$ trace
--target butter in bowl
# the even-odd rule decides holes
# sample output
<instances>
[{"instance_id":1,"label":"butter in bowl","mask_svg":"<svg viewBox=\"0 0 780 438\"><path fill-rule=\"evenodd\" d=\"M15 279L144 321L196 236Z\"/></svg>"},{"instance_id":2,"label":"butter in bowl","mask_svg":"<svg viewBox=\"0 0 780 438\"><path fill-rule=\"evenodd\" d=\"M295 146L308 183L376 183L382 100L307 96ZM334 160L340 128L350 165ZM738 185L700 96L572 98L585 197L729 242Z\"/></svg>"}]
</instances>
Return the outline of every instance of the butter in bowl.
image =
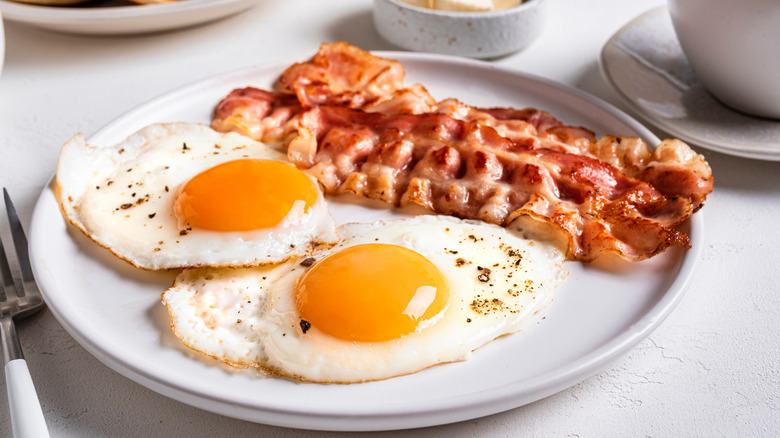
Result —
<instances>
[{"instance_id":1,"label":"butter in bowl","mask_svg":"<svg viewBox=\"0 0 780 438\"><path fill-rule=\"evenodd\" d=\"M485 12L506 9L519 5L525 1L521 0L398 0L399 2L411 5L434 10L464 12Z\"/></svg>"},{"instance_id":2,"label":"butter in bowl","mask_svg":"<svg viewBox=\"0 0 780 438\"><path fill-rule=\"evenodd\" d=\"M408 50L454 55L475 58L491 58L507 55L525 48L540 36L546 20L545 0L374 0L374 23L380 35L391 43Z\"/></svg>"}]
</instances>

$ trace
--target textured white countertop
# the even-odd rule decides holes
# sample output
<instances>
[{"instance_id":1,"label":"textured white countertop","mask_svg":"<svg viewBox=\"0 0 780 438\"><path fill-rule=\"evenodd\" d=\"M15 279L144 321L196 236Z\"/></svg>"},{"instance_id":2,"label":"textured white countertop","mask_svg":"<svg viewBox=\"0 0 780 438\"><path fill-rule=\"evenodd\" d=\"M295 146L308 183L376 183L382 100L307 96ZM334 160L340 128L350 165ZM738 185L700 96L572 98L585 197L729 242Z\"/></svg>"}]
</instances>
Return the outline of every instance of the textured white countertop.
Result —
<instances>
[{"instance_id":1,"label":"textured white countertop","mask_svg":"<svg viewBox=\"0 0 780 438\"><path fill-rule=\"evenodd\" d=\"M652 436L774 436L780 429L780 260L780 163L742 159L700 149L714 170L715 190L704 206L704 250L685 298L669 318L654 332L629 353L584 382L530 405L477 420L412 431L413 436L448 437L487 436ZM217 22L180 31L130 37L91 37L53 33L6 21L6 60L0 80L0 185L8 188L27 227L38 195L55 170L60 145L78 131L91 134L127 110L172 89L217 74L252 65L309 57L322 41L344 40L372 50L398 50L378 37L371 20L371 1L267 0L247 12ZM223 417L168 399L112 371L76 343L47 310L17 325L52 437L152 436L240 436L303 437L335 434L279 428ZM626 110L600 74L598 64L600 49L615 31L641 13L663 4L661 0L547 0L551 18L541 38L525 51L493 61L580 88ZM12 434L5 395L0 396L0 437ZM375 433L379 436L406 436L409 431Z\"/></svg>"}]
</instances>

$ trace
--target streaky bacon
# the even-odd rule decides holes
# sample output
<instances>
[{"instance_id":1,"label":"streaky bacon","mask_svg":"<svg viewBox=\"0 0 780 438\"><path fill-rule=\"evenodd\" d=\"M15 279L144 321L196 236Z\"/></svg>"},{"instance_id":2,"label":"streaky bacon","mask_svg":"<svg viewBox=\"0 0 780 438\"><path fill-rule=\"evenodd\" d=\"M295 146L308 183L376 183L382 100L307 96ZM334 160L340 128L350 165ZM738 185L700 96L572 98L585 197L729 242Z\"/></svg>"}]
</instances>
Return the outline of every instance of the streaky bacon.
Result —
<instances>
[{"instance_id":1,"label":"streaky bacon","mask_svg":"<svg viewBox=\"0 0 780 438\"><path fill-rule=\"evenodd\" d=\"M221 132L238 132L259 141L270 142L286 142L297 133L297 120L302 108L295 95L284 93L272 92L250 87L234 90L219 102L214 111L212 123L212 128Z\"/></svg>"},{"instance_id":2,"label":"streaky bacon","mask_svg":"<svg viewBox=\"0 0 780 438\"><path fill-rule=\"evenodd\" d=\"M404 69L397 61L378 58L346 43L324 44L310 61L293 65L281 75L282 92L277 93L248 88L232 92L216 107L213 126L216 130L241 132L261 141L288 141L289 160L318 178L328 194L350 193L400 206L415 202L439 213L532 229L551 230L567 243L570 258L589 262L604 253L615 253L629 260L642 260L675 245L690 247L688 237L676 228L702 206L713 185L711 170L703 157L679 140L665 140L651 151L640 138L605 136L599 139L587 128L565 125L547 112L531 108L476 108L448 98L437 103L422 85L403 86Z\"/></svg>"},{"instance_id":3,"label":"streaky bacon","mask_svg":"<svg viewBox=\"0 0 780 438\"><path fill-rule=\"evenodd\" d=\"M361 108L372 103L384 100L402 88L405 72L401 62L374 56L345 42L323 43L318 52L308 61L294 64L281 74L280 83L283 91L296 94L301 104L306 107L321 105L336 105L354 108Z\"/></svg>"},{"instance_id":4,"label":"streaky bacon","mask_svg":"<svg viewBox=\"0 0 780 438\"><path fill-rule=\"evenodd\" d=\"M590 146L596 140L594 134L589 130L584 128L565 125L548 113L532 108L527 108L520 110L512 108L478 108L469 106L455 99L450 98L437 103L436 112L449 115L454 118L465 121L478 121L497 130L499 134L513 141L534 149L542 148L577 154L587 154Z\"/></svg>"},{"instance_id":5,"label":"streaky bacon","mask_svg":"<svg viewBox=\"0 0 780 438\"><path fill-rule=\"evenodd\" d=\"M547 149L531 149L501 136L495 129L480 122L459 120L443 114L403 115L388 116L341 107L320 106L306 111L299 120L300 134L288 146L288 156L293 163L317 177L328 194L352 193L398 206L415 203L439 213L506 225L523 215L545 221L568 237L570 257L588 262L604 252L612 252L631 260L644 259L672 245L690 246L687 235L674 229L698 207L692 200L675 190L665 194L647 182L628 176L616 167L592 157ZM662 143L657 153L646 156L638 175L662 165L706 185L697 175L686 172L682 163L663 153L668 148L679 148L679 143Z\"/></svg>"},{"instance_id":6,"label":"streaky bacon","mask_svg":"<svg viewBox=\"0 0 780 438\"><path fill-rule=\"evenodd\" d=\"M377 112L385 114L423 114L433 112L437 109L437 103L424 87L419 84L415 84L410 87L398 90L392 96L386 96L360 108L367 112Z\"/></svg>"},{"instance_id":7,"label":"streaky bacon","mask_svg":"<svg viewBox=\"0 0 780 438\"><path fill-rule=\"evenodd\" d=\"M646 181L670 199L679 196L691 199L695 210L701 209L707 196L713 189L713 179L711 169L702 155L698 154L681 140L665 140L651 152L643 141L635 137L624 137L604 136L590 148L596 158L617 168L622 172L632 177Z\"/></svg>"},{"instance_id":8,"label":"streaky bacon","mask_svg":"<svg viewBox=\"0 0 780 438\"><path fill-rule=\"evenodd\" d=\"M308 61L294 64L285 70L280 77L279 84L281 91L275 92L249 87L234 90L219 102L214 111L212 125L214 129L223 132L238 132L259 141L270 142L286 141L295 133L298 117L305 108L320 105L331 105L362 109L369 112L381 112L387 114L419 114L431 112L436 108L437 103L422 85L416 84L404 89L403 82L405 72L400 62L374 56L344 42L322 44L319 51Z\"/></svg>"}]
</instances>

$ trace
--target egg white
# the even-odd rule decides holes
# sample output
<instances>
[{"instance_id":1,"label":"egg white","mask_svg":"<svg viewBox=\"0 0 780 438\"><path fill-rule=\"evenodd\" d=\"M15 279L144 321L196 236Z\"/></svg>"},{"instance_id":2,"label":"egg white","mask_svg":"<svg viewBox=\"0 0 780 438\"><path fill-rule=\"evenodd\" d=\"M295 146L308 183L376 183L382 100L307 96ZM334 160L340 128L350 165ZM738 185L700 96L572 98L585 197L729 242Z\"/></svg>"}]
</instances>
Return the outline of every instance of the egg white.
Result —
<instances>
[{"instance_id":1,"label":"egg white","mask_svg":"<svg viewBox=\"0 0 780 438\"><path fill-rule=\"evenodd\" d=\"M192 267L243 267L282 261L293 255L305 253L311 244L336 242L335 225L322 194L318 188L318 198L308 211L304 211L303 201L297 202L284 220L273 228L238 232L219 232L194 228L181 230L174 213L174 204L178 188L198 173L224 162L244 158L258 158L287 162L285 155L253 140L235 133L219 133L204 125L188 123L150 124L117 145L97 146L87 144L83 135L77 134L62 147L55 182L55 192L65 217L94 241L140 269L159 270Z\"/></svg>"},{"instance_id":2,"label":"egg white","mask_svg":"<svg viewBox=\"0 0 780 438\"><path fill-rule=\"evenodd\" d=\"M174 331L184 344L197 351L235 366L251 366L275 374L312 382L347 383L384 379L416 372L436 364L467 359L473 350L500 336L518 331L552 300L554 290L568 274L562 266L564 255L553 246L523 239L500 227L475 221L466 221L444 216L421 216L416 218L366 224L348 224L338 228L342 240L335 247L315 249L310 256L318 261L345 247L367 243L389 243L407 247L425 256L436 265L450 282L450 298L446 309L413 332L398 339L382 342L349 342L327 335L313 326L304 334L294 298L294 290L299 279L309 268L301 257L279 265L237 270L186 270L178 276L173 287L163 293L163 301L168 307Z\"/></svg>"}]
</instances>

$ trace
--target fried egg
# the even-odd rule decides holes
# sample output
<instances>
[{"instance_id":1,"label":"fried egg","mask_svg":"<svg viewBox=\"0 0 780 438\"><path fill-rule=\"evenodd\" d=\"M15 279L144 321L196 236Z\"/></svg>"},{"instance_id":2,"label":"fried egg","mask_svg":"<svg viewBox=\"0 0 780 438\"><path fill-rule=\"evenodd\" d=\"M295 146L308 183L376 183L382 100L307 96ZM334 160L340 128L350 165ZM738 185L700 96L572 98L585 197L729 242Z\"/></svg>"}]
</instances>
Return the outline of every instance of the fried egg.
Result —
<instances>
[{"instance_id":1,"label":"fried egg","mask_svg":"<svg viewBox=\"0 0 780 438\"><path fill-rule=\"evenodd\" d=\"M526 240L499 226L441 216L422 216L414 218L363 224L345 224L338 229L342 240L335 246L316 249L309 254L279 265L237 270L184 270L162 297L171 317L172 328L185 346L237 367L254 367L270 373L304 381L331 383L346 383L378 380L413 373L440 363L466 360L474 350L498 337L518 331L553 300L553 292L568 274L562 266L564 255L553 246Z\"/></svg>"},{"instance_id":2,"label":"fried egg","mask_svg":"<svg viewBox=\"0 0 780 438\"><path fill-rule=\"evenodd\" d=\"M77 135L63 146L55 180L55 192L65 217L94 241L135 266L150 270L158 270L191 267L243 267L282 261L291 256L305 253L312 244L337 242L335 225L316 180L287 163L285 155L253 140L234 133L219 133L204 125L185 123L151 125L130 136L120 144L109 146L88 145L83 135Z\"/></svg>"}]
</instances>

